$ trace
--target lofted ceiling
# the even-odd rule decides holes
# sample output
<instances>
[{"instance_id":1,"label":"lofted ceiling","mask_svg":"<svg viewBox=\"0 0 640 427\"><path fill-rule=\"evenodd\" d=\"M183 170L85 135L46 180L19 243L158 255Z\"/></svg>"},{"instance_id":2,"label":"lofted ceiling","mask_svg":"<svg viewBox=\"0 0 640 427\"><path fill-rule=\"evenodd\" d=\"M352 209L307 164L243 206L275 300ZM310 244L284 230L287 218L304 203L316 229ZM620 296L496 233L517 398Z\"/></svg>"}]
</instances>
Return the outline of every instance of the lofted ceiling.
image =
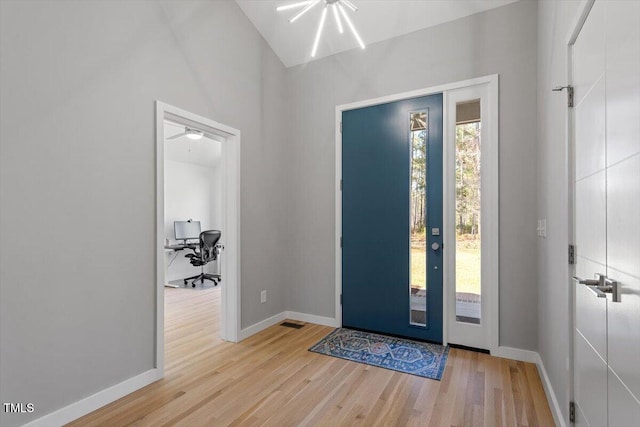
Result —
<instances>
[{"instance_id":1,"label":"lofted ceiling","mask_svg":"<svg viewBox=\"0 0 640 427\"><path fill-rule=\"evenodd\" d=\"M262 35L287 68L293 66L355 48L360 49L356 40L345 26L343 35L339 33L332 13L328 13L316 56L312 59L311 52L325 0L312 9L293 23L287 22L299 9L277 12L276 7L298 2L302 0L236 0L239 6ZM351 0L358 8L357 12L348 12L351 19L365 44L370 44L440 24L511 3L518 0Z\"/></svg>"}]
</instances>

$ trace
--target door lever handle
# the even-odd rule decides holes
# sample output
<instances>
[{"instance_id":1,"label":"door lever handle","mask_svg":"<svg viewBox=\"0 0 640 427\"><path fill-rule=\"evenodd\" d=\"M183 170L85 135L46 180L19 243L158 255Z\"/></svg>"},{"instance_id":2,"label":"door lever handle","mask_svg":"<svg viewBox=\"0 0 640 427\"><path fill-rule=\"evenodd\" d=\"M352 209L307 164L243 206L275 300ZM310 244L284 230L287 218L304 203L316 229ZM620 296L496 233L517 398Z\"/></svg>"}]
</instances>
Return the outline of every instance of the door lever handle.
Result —
<instances>
[{"instance_id":1,"label":"door lever handle","mask_svg":"<svg viewBox=\"0 0 640 427\"><path fill-rule=\"evenodd\" d=\"M606 294L608 293L612 294L612 302L621 302L621 287L618 282L607 278L603 275L598 273L596 275L597 279L582 279L576 276L572 276L578 283L586 285L598 298L606 298Z\"/></svg>"},{"instance_id":2,"label":"door lever handle","mask_svg":"<svg viewBox=\"0 0 640 427\"><path fill-rule=\"evenodd\" d=\"M577 276L573 276L573 279L577 281L578 283L583 284L589 286L605 286L606 276L600 273L596 273L594 279L581 279L581 278Z\"/></svg>"},{"instance_id":3,"label":"door lever handle","mask_svg":"<svg viewBox=\"0 0 640 427\"><path fill-rule=\"evenodd\" d=\"M573 279L577 281L580 285L581 284L589 286L595 286L599 285L599 280L597 279L582 279L576 276L573 276Z\"/></svg>"},{"instance_id":4,"label":"door lever handle","mask_svg":"<svg viewBox=\"0 0 640 427\"><path fill-rule=\"evenodd\" d=\"M586 285L587 288L591 291L599 298L606 298L606 295L604 291L606 277L599 273L595 274L596 279L582 279L577 276L573 276L573 279L577 281L580 284Z\"/></svg>"},{"instance_id":5,"label":"door lever handle","mask_svg":"<svg viewBox=\"0 0 640 427\"><path fill-rule=\"evenodd\" d=\"M601 290L600 287L587 285L587 288L593 292L598 298L606 298L606 293Z\"/></svg>"},{"instance_id":6,"label":"door lever handle","mask_svg":"<svg viewBox=\"0 0 640 427\"><path fill-rule=\"evenodd\" d=\"M598 279L582 279L576 276L573 276L573 279L577 281L580 284L586 285L587 288L591 291L599 298L606 298L606 294L601 290L599 286L600 280Z\"/></svg>"}]
</instances>

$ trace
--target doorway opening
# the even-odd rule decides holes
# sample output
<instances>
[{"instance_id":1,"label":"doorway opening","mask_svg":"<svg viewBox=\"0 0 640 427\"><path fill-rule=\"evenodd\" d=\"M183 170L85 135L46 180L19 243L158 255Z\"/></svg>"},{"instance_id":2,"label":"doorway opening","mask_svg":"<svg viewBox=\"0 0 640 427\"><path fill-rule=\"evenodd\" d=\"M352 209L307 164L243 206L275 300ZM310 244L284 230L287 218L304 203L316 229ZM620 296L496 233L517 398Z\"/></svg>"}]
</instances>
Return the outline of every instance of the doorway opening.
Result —
<instances>
[{"instance_id":1,"label":"doorway opening","mask_svg":"<svg viewBox=\"0 0 640 427\"><path fill-rule=\"evenodd\" d=\"M350 319L344 320L345 280L344 252L349 250L351 240L344 236L345 211L349 215L349 207L344 204L345 192L354 176L345 176L345 164L344 139L350 128L343 120L345 113L368 110L372 107L442 93L442 120L443 157L437 169L422 167L429 159L421 144L424 131L419 123L428 119L433 110L422 111L418 106L393 123L406 123L410 148L406 159L408 183L403 181L396 194L409 194L407 205L408 229L398 231L407 235L404 247L410 256L408 277L398 280L410 288L402 291L409 295L410 309L403 314L412 328L422 328L429 311L424 305L429 303L430 281L424 270L439 272L440 266L427 267L428 254L441 254L443 293L437 298L442 300L442 344L453 343L497 353L499 349L499 245L498 74L337 106L335 120L336 159L335 196L335 316L337 325L349 325ZM434 208L433 204L423 204L424 191L420 188L433 178L429 173L438 173L442 180L442 207ZM442 214L442 227L426 227L425 218L429 206L429 212ZM355 135L364 135L376 122L364 117L364 124ZM469 162L467 174L456 177L456 163ZM386 272L376 260L370 260L371 270ZM392 200L380 197L380 208L386 209ZM458 190L470 192L466 197L457 197ZM382 190L389 184L387 179L379 186ZM371 153L368 146L361 153ZM355 196L361 199L362 193L356 192ZM427 139L431 129L427 126ZM388 165L380 168L386 172ZM456 136L462 134L458 142Z\"/></svg>"},{"instance_id":2,"label":"doorway opening","mask_svg":"<svg viewBox=\"0 0 640 427\"><path fill-rule=\"evenodd\" d=\"M165 155L164 168L165 174L164 215L166 282L165 286L171 288L192 287L207 288L218 285L222 280L221 259L225 235L222 222L222 144L226 141L223 137L187 127L169 120L164 120L164 147ZM200 234L206 230L220 231L220 236L209 253L201 259L197 256L201 252L198 247Z\"/></svg>"},{"instance_id":3,"label":"doorway opening","mask_svg":"<svg viewBox=\"0 0 640 427\"><path fill-rule=\"evenodd\" d=\"M240 323L240 298L239 185L240 131L170 105L157 102L156 109L156 368L164 374L165 306L165 292L167 312L171 314L166 331L169 337L172 332L189 323L188 319L172 311L174 307L184 307L184 298L190 299L193 304L205 304L208 317L206 333L233 342L237 342Z\"/></svg>"}]
</instances>

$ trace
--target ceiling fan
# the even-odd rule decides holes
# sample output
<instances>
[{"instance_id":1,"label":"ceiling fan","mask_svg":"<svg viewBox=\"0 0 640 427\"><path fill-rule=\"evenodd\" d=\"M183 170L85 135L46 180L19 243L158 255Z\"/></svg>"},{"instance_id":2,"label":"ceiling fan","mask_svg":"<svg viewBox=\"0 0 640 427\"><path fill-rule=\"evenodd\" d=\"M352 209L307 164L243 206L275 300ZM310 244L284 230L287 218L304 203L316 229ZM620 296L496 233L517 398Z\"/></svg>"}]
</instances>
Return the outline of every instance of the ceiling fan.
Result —
<instances>
[{"instance_id":1,"label":"ceiling fan","mask_svg":"<svg viewBox=\"0 0 640 427\"><path fill-rule=\"evenodd\" d=\"M167 140L171 140L179 138L183 136L185 136L190 139L193 140L198 140L202 139L204 135L203 131L197 129L191 128L185 126L184 128L184 132L174 135L168 138L167 139Z\"/></svg>"}]
</instances>

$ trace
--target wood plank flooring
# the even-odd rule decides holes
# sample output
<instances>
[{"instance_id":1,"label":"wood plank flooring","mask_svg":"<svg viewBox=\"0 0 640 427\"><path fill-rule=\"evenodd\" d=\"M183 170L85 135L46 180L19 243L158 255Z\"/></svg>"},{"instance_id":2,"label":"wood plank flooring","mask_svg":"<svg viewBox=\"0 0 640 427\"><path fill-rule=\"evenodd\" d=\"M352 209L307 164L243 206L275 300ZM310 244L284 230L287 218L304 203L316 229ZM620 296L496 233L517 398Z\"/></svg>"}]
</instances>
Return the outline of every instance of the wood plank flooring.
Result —
<instances>
[{"instance_id":1,"label":"wood plank flooring","mask_svg":"<svg viewBox=\"0 0 640 427\"><path fill-rule=\"evenodd\" d=\"M552 426L553 420L535 365L452 348L441 382L308 352L309 348L333 329L308 323L301 329L273 326L238 344L224 342L218 338L220 291L219 287L207 289L165 289L166 318L165 323L166 355L165 378L73 422L70 426L328 426Z\"/></svg>"}]
</instances>

